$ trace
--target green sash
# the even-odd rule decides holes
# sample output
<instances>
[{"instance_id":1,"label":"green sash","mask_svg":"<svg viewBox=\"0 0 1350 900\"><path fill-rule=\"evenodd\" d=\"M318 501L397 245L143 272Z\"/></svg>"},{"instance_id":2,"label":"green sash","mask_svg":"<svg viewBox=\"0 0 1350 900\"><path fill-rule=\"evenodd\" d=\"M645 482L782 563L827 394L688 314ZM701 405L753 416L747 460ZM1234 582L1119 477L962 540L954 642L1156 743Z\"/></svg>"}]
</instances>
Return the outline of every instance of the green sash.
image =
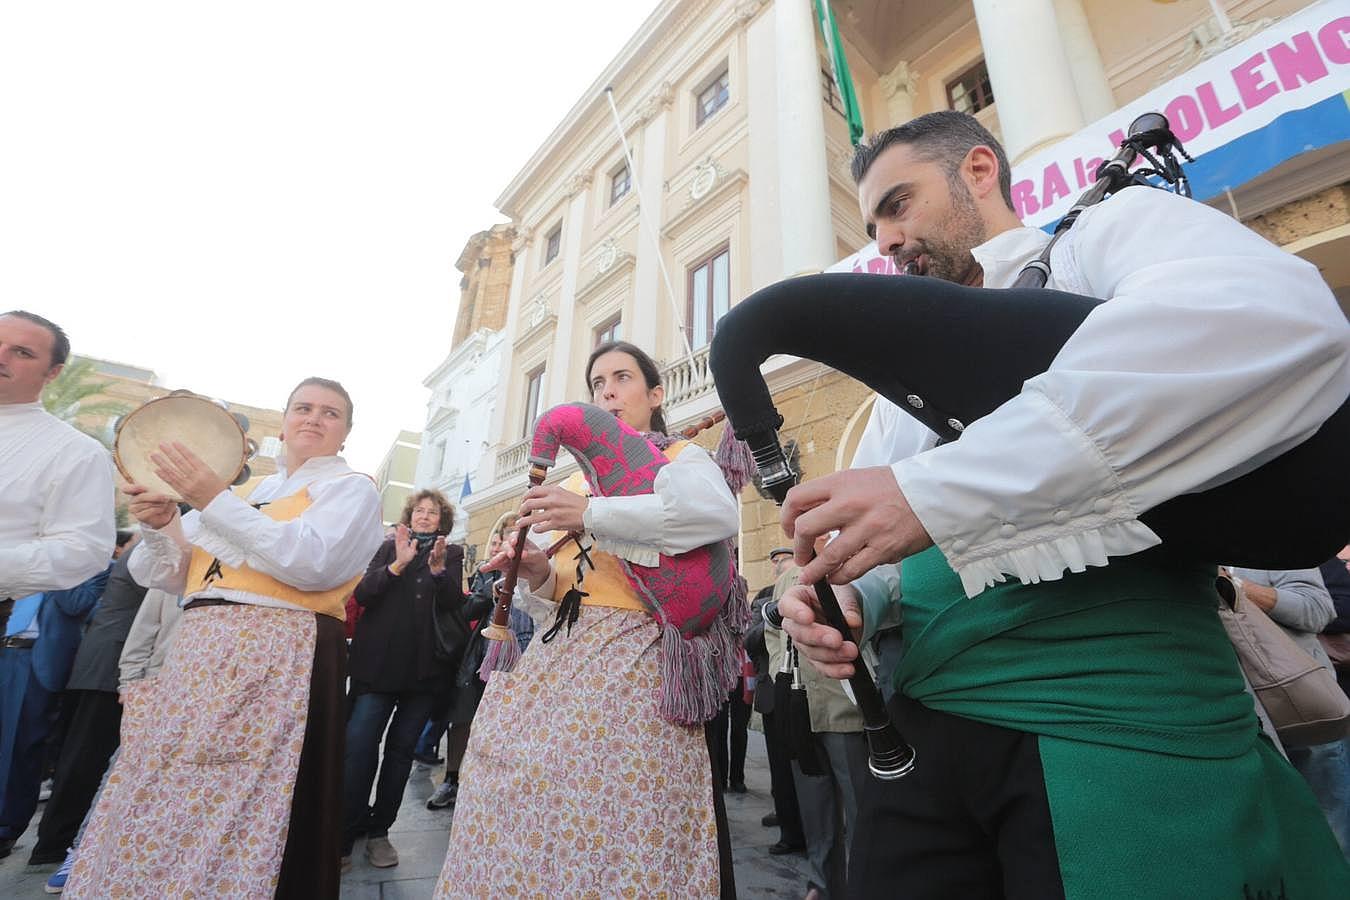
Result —
<instances>
[{"instance_id":1,"label":"green sash","mask_svg":"<svg viewBox=\"0 0 1350 900\"><path fill-rule=\"evenodd\" d=\"M1261 735L1251 698L1244 692L1238 662L1215 611L1214 567L1178 564L1156 550L1112 561L1112 565L1030 586L1011 581L966 599L958 578L935 548L905 561L902 568L905 654L895 676L897 689L933 709L1038 736L1066 895L1077 898L1343 898L1350 897L1350 871L1305 783Z\"/></svg>"}]
</instances>

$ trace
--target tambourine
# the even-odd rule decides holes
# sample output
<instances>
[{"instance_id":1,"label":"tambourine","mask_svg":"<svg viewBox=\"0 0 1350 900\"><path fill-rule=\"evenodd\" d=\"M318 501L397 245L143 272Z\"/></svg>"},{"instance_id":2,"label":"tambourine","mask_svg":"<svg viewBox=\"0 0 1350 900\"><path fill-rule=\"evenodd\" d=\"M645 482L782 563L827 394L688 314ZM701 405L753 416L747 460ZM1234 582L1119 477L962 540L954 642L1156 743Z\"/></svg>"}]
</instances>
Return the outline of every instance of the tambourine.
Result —
<instances>
[{"instance_id":1,"label":"tambourine","mask_svg":"<svg viewBox=\"0 0 1350 900\"><path fill-rule=\"evenodd\" d=\"M157 476L149 455L158 451L161 443L178 442L186 446L227 483L237 485L246 482L251 474L247 461L257 452L256 444L246 436L247 418L231 412L218 402L186 391L176 391L166 396L149 401L126 415L117 423L113 452L114 463L124 480L181 501L176 491Z\"/></svg>"}]
</instances>

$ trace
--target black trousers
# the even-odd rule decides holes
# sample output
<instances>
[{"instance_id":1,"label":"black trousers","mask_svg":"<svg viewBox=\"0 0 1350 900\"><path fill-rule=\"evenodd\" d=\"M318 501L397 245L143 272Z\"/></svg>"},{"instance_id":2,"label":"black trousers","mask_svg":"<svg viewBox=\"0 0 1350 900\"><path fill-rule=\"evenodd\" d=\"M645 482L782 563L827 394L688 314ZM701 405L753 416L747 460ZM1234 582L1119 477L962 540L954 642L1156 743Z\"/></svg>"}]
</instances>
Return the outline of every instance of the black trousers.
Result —
<instances>
[{"instance_id":1,"label":"black trousers","mask_svg":"<svg viewBox=\"0 0 1350 900\"><path fill-rule=\"evenodd\" d=\"M714 742L717 738L712 720L704 724L705 742L710 754L709 762L714 784L713 796L719 855L720 891L720 900L735 900L737 893L735 888L733 860L731 850L729 826L723 793L717 787L725 775L719 767ZM725 746L724 738L721 745Z\"/></svg>"},{"instance_id":2,"label":"black trousers","mask_svg":"<svg viewBox=\"0 0 1350 900\"><path fill-rule=\"evenodd\" d=\"M30 858L32 864L62 860L73 842L92 803L112 755L119 745L122 708L115 692L87 690L66 691L64 700L71 708L67 733L55 771L53 791L46 805L38 830L38 839Z\"/></svg>"},{"instance_id":3,"label":"black trousers","mask_svg":"<svg viewBox=\"0 0 1350 900\"><path fill-rule=\"evenodd\" d=\"M857 831L853 838L848 881L852 898L905 898L909 900L1055 900L1064 896L1037 737L932 710L899 694L887 705L893 720L916 751L916 766L910 774L895 782L870 781L869 789L860 792Z\"/></svg>"},{"instance_id":4,"label":"black trousers","mask_svg":"<svg viewBox=\"0 0 1350 900\"><path fill-rule=\"evenodd\" d=\"M748 740L748 724L752 710L751 705L744 702L741 689L734 689L729 695L718 714L709 724L713 731L713 751L716 770L722 775L716 785L724 788L732 784L739 785L745 782L745 764Z\"/></svg>"},{"instance_id":5,"label":"black trousers","mask_svg":"<svg viewBox=\"0 0 1350 900\"><path fill-rule=\"evenodd\" d=\"M780 839L783 843L795 846L805 846L805 840L798 798L793 774L788 741L782 717L776 713L763 713L765 743L771 779L771 791L775 813L779 819Z\"/></svg>"}]
</instances>

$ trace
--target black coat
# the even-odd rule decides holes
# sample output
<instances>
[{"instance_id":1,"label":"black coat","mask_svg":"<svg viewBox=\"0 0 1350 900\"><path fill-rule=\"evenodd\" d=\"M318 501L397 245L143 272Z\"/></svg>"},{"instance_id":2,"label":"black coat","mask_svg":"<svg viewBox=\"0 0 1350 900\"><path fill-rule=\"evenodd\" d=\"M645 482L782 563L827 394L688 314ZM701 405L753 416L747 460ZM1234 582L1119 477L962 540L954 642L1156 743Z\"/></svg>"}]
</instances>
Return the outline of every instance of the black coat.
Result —
<instances>
[{"instance_id":1,"label":"black coat","mask_svg":"<svg viewBox=\"0 0 1350 900\"><path fill-rule=\"evenodd\" d=\"M773 585L769 585L759 591L753 599L751 609L751 620L744 636L744 646L755 668L756 682L753 701L753 708L763 714L773 714L774 710L773 673L769 671L769 657L765 641L765 624L762 614L762 608L772 597Z\"/></svg>"},{"instance_id":2,"label":"black coat","mask_svg":"<svg viewBox=\"0 0 1350 900\"><path fill-rule=\"evenodd\" d=\"M463 547L448 544L445 572L439 577L431 574L427 561L430 549L421 551L397 577L387 569L396 556L392 537L380 547L355 591L356 602L365 609L356 626L349 657L349 674L357 690L392 692L441 689L443 681L452 675L451 667L436 658L433 602L437 607L437 614L459 615L465 600L462 584Z\"/></svg>"}]
</instances>

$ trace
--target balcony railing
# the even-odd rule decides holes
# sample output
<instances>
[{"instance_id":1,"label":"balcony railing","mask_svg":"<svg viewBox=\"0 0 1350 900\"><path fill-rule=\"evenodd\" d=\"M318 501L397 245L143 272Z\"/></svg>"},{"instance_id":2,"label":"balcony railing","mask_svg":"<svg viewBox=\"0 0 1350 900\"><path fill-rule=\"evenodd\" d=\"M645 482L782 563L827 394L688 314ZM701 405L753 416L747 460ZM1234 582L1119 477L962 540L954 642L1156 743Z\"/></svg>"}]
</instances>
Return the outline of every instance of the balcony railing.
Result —
<instances>
[{"instance_id":1,"label":"balcony railing","mask_svg":"<svg viewBox=\"0 0 1350 900\"><path fill-rule=\"evenodd\" d=\"M495 480L499 482L514 475L525 471L531 442L529 438L524 438L498 452L495 473Z\"/></svg>"},{"instance_id":2,"label":"balcony railing","mask_svg":"<svg viewBox=\"0 0 1350 900\"><path fill-rule=\"evenodd\" d=\"M708 369L709 345L694 352L692 359L684 355L662 369L661 376L665 391L665 404L667 408L674 408L683 403L711 392L714 388Z\"/></svg>"}]
</instances>

